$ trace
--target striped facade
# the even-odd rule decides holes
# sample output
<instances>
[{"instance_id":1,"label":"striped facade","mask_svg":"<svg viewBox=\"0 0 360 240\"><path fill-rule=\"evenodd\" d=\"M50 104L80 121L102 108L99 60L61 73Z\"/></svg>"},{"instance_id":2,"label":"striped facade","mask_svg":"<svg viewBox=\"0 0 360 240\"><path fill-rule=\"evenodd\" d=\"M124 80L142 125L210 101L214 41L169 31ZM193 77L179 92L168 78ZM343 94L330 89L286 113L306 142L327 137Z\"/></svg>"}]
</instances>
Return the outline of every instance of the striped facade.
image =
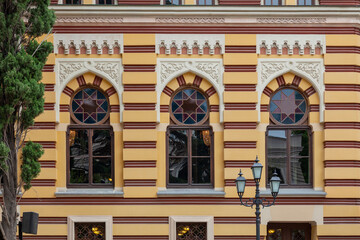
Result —
<instances>
[{"instance_id":1,"label":"striped facade","mask_svg":"<svg viewBox=\"0 0 360 240\"><path fill-rule=\"evenodd\" d=\"M255 220L254 209L240 206L234 182L241 167L247 179L245 198L252 197L255 189L250 168L257 154L261 163L266 167L266 132L270 122L269 106L270 96L283 86L291 86L300 89L307 98L309 108L308 123L312 130L311 188L282 189L273 207L262 209L261 231L262 239L267 239L267 224L272 223L307 223L311 225L311 240L360 240L360 115L360 28L358 14L359 1L319 0L317 8L296 6L296 1L287 1L283 7L263 7L260 0L218 0L218 6L160 6L159 0L117 1L118 6L92 6L93 2L84 0L84 6L67 6L58 1L51 1L57 17L54 33L50 39L54 44L54 53L50 55L44 68L42 81L45 86L45 112L37 118L28 135L28 139L42 144L45 152L40 161L42 174L32 182L33 188L25 193L20 203L20 212L34 211L40 213L38 235L25 235L24 239L41 239L45 240L76 239L70 225L75 221L95 221L100 216L110 218L111 234L105 239L132 240L146 240L175 239L176 234L171 225L179 215L190 221L197 217L208 224L208 230L214 232L210 239L223 240L239 239L246 240L255 239ZM213 188L206 190L171 189L167 187L167 153L166 130L171 123L169 104L174 92L185 86L194 86L205 94L209 103L209 124L213 130L214 152ZM114 180L112 189L69 188L67 184L67 131L71 123L71 98L77 90L86 86L95 86L108 96L110 107L109 123L113 130L114 145L113 162ZM264 197L270 197L263 174L260 191ZM283 49L283 40L287 38L297 44L294 48ZM193 1L185 1L186 5L191 5Z\"/></svg>"}]
</instances>

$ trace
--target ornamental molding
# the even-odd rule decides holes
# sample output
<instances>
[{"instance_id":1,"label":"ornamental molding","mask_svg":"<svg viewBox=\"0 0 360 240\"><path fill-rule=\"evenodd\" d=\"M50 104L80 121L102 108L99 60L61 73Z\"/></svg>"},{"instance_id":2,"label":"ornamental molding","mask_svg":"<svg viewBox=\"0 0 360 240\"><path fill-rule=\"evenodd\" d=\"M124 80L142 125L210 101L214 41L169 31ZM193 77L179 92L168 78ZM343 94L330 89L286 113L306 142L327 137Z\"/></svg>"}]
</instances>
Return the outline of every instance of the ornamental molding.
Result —
<instances>
[{"instance_id":1,"label":"ornamental molding","mask_svg":"<svg viewBox=\"0 0 360 240\"><path fill-rule=\"evenodd\" d=\"M103 59L95 58L71 59L57 58L55 64L55 71L56 85L55 87L57 99L55 108L57 113L57 121L59 121L59 107L60 97L63 90L66 86L71 80L88 72L92 72L96 75L105 79L115 88L117 92L119 97L120 107L122 108L121 94L123 90L122 85L122 78L121 80L123 69L121 59Z\"/></svg>"},{"instance_id":2,"label":"ornamental molding","mask_svg":"<svg viewBox=\"0 0 360 240\"><path fill-rule=\"evenodd\" d=\"M257 22L260 23L264 23L283 24L311 24L326 23L328 18L320 17L278 17L266 17L262 18L257 18Z\"/></svg>"},{"instance_id":3,"label":"ornamental molding","mask_svg":"<svg viewBox=\"0 0 360 240\"><path fill-rule=\"evenodd\" d=\"M200 24L213 23L225 23L225 18L207 17L159 17L154 20L158 23L168 23L173 24L196 23Z\"/></svg>"},{"instance_id":4,"label":"ornamental molding","mask_svg":"<svg viewBox=\"0 0 360 240\"><path fill-rule=\"evenodd\" d=\"M179 76L187 72L191 72L205 79L211 83L216 90L219 96L220 106L219 104L220 112L220 121L223 122L223 97L222 97L224 89L223 82L223 77L224 69L222 59L188 59L190 58L183 59L179 58L173 59L167 58L161 59L161 58L157 60L157 95L158 103L160 103L160 97L163 90L170 81ZM161 106L157 105L158 121L160 120L160 107Z\"/></svg>"},{"instance_id":5,"label":"ornamental molding","mask_svg":"<svg viewBox=\"0 0 360 240\"><path fill-rule=\"evenodd\" d=\"M124 21L125 20L121 17L115 17L97 16L92 16L76 17L65 16L61 17L57 17L56 22L59 23L123 23Z\"/></svg>"},{"instance_id":6,"label":"ornamental molding","mask_svg":"<svg viewBox=\"0 0 360 240\"><path fill-rule=\"evenodd\" d=\"M262 54L262 49L265 49L266 54L268 55L272 54L272 50L276 48L276 54L280 55L285 54L282 50L286 49L286 55L294 55L294 49L298 48L298 54L301 55L308 54L312 55L317 54L326 54L326 40L325 35L299 35L293 34L295 35L287 34L257 34L257 54ZM308 49L307 54L305 49Z\"/></svg>"},{"instance_id":7,"label":"ornamental molding","mask_svg":"<svg viewBox=\"0 0 360 240\"><path fill-rule=\"evenodd\" d=\"M64 54L69 54L72 47L75 51L74 54L81 54L81 49L85 49L86 54L91 54L92 48L96 48L96 54L102 54L105 47L108 49L107 54L113 54L115 48L119 48L119 53L123 53L123 34L54 34L54 53L57 54L59 53L59 48L63 48Z\"/></svg>"},{"instance_id":8,"label":"ornamental molding","mask_svg":"<svg viewBox=\"0 0 360 240\"><path fill-rule=\"evenodd\" d=\"M176 54L182 54L182 50L185 48L188 55L193 54L194 47L198 49L198 54L201 55L205 53L203 49L207 48L209 49L208 54L212 55L216 53L215 49L219 49L218 53L223 55L225 47L225 34L156 34L156 53L160 53L162 48L166 49L165 50L165 54L171 54L171 49L176 48Z\"/></svg>"},{"instance_id":9,"label":"ornamental molding","mask_svg":"<svg viewBox=\"0 0 360 240\"><path fill-rule=\"evenodd\" d=\"M305 79L310 82L318 94L320 99L320 119L321 123L323 120L324 102L323 98L324 92L324 86L323 77L325 70L323 59L299 59L295 58L287 59L263 59L259 58L258 61L258 65L257 69L258 75L258 83L257 87L258 97L258 104L257 109L260 110L260 108L261 96L265 87L274 79L288 72L290 72ZM260 119L260 111L259 112L259 121Z\"/></svg>"}]
</instances>

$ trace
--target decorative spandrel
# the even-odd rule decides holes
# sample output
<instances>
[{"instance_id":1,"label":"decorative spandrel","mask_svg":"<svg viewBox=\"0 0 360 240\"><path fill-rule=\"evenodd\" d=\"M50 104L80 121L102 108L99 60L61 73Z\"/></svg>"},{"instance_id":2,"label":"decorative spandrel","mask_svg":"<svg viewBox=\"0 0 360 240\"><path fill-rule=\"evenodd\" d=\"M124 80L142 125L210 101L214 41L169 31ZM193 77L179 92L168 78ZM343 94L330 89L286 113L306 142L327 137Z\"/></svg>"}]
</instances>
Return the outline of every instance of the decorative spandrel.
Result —
<instances>
[{"instance_id":1,"label":"decorative spandrel","mask_svg":"<svg viewBox=\"0 0 360 240\"><path fill-rule=\"evenodd\" d=\"M201 123L205 121L208 115L208 106L206 98L202 93L194 89L184 89L180 91L173 97L171 105L171 111L174 121L179 124L184 124L188 125Z\"/></svg>"},{"instance_id":2,"label":"decorative spandrel","mask_svg":"<svg viewBox=\"0 0 360 240\"><path fill-rule=\"evenodd\" d=\"M296 90L292 89L282 89L273 95L270 101L270 113L272 118L276 123L283 124L293 124L300 123L304 118L307 112L307 105L306 101L304 97L301 93Z\"/></svg>"},{"instance_id":3,"label":"decorative spandrel","mask_svg":"<svg viewBox=\"0 0 360 240\"><path fill-rule=\"evenodd\" d=\"M99 123L106 119L109 109L109 104L107 99L104 94L100 91L96 89L92 88L85 88L76 93L73 99L71 107L73 115L75 119L78 123L93 124Z\"/></svg>"},{"instance_id":4,"label":"decorative spandrel","mask_svg":"<svg viewBox=\"0 0 360 240\"><path fill-rule=\"evenodd\" d=\"M105 240L105 223L75 223L75 240Z\"/></svg>"},{"instance_id":5,"label":"decorative spandrel","mask_svg":"<svg viewBox=\"0 0 360 240\"><path fill-rule=\"evenodd\" d=\"M176 240L206 240L207 238L207 223L177 223L176 228L176 234L177 232Z\"/></svg>"}]
</instances>

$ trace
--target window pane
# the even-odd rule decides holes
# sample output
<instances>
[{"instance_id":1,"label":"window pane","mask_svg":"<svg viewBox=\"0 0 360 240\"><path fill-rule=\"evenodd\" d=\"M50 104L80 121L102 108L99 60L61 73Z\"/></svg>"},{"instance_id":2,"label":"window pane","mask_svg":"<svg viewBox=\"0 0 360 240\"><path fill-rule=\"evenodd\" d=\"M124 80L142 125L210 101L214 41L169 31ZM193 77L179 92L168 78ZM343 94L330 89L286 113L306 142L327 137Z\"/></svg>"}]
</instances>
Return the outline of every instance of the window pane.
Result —
<instances>
[{"instance_id":1,"label":"window pane","mask_svg":"<svg viewBox=\"0 0 360 240\"><path fill-rule=\"evenodd\" d=\"M206 240L207 238L207 223L184 223L178 222L180 223L176 223L176 240Z\"/></svg>"},{"instance_id":2,"label":"window pane","mask_svg":"<svg viewBox=\"0 0 360 240\"><path fill-rule=\"evenodd\" d=\"M270 182L270 180L275 170L281 180L281 184L289 183L287 181L287 158L269 158L268 156L268 182Z\"/></svg>"},{"instance_id":3,"label":"window pane","mask_svg":"<svg viewBox=\"0 0 360 240\"><path fill-rule=\"evenodd\" d=\"M105 0L98 0L99 4L104 4Z\"/></svg>"},{"instance_id":4,"label":"window pane","mask_svg":"<svg viewBox=\"0 0 360 240\"><path fill-rule=\"evenodd\" d=\"M106 0L106 4L112 4L112 0Z\"/></svg>"},{"instance_id":5,"label":"window pane","mask_svg":"<svg viewBox=\"0 0 360 240\"><path fill-rule=\"evenodd\" d=\"M187 131L185 130L171 130L169 134L169 156L186 156L188 155L187 150Z\"/></svg>"},{"instance_id":6,"label":"window pane","mask_svg":"<svg viewBox=\"0 0 360 240\"><path fill-rule=\"evenodd\" d=\"M291 180L292 184L309 184L309 158L291 158Z\"/></svg>"},{"instance_id":7,"label":"window pane","mask_svg":"<svg viewBox=\"0 0 360 240\"><path fill-rule=\"evenodd\" d=\"M307 239L305 237L305 231L301 229L300 230L296 229L298 230L292 230L291 235L291 239L294 240L303 240Z\"/></svg>"},{"instance_id":8,"label":"window pane","mask_svg":"<svg viewBox=\"0 0 360 240\"><path fill-rule=\"evenodd\" d=\"M213 4L213 0L206 0L206 5L212 5Z\"/></svg>"},{"instance_id":9,"label":"window pane","mask_svg":"<svg viewBox=\"0 0 360 240\"><path fill-rule=\"evenodd\" d=\"M85 156L80 156L70 157L70 183L89 183L89 159L88 157L84 155Z\"/></svg>"},{"instance_id":10,"label":"window pane","mask_svg":"<svg viewBox=\"0 0 360 240\"><path fill-rule=\"evenodd\" d=\"M75 223L75 240L93 240L106 239L105 234L105 223Z\"/></svg>"},{"instance_id":11,"label":"window pane","mask_svg":"<svg viewBox=\"0 0 360 240\"><path fill-rule=\"evenodd\" d=\"M273 0L273 5L279 5L279 0Z\"/></svg>"},{"instance_id":12,"label":"window pane","mask_svg":"<svg viewBox=\"0 0 360 240\"><path fill-rule=\"evenodd\" d=\"M265 0L265 5L271 5L272 4L272 0Z\"/></svg>"},{"instance_id":13,"label":"window pane","mask_svg":"<svg viewBox=\"0 0 360 240\"><path fill-rule=\"evenodd\" d=\"M188 159L186 158L170 158L169 161L169 183L188 183Z\"/></svg>"},{"instance_id":14,"label":"window pane","mask_svg":"<svg viewBox=\"0 0 360 240\"><path fill-rule=\"evenodd\" d=\"M193 130L192 133L192 155L195 156L210 156L210 148L211 140L210 131L208 130Z\"/></svg>"},{"instance_id":15,"label":"window pane","mask_svg":"<svg viewBox=\"0 0 360 240\"><path fill-rule=\"evenodd\" d=\"M111 156L112 151L111 150L111 138L110 131L108 130L94 130L93 133L92 142L93 140L92 145L93 155L96 156Z\"/></svg>"},{"instance_id":16,"label":"window pane","mask_svg":"<svg viewBox=\"0 0 360 240\"><path fill-rule=\"evenodd\" d=\"M306 0L306 5L312 5L312 0Z\"/></svg>"},{"instance_id":17,"label":"window pane","mask_svg":"<svg viewBox=\"0 0 360 240\"><path fill-rule=\"evenodd\" d=\"M304 0L298 0L298 5L304 5Z\"/></svg>"},{"instance_id":18,"label":"window pane","mask_svg":"<svg viewBox=\"0 0 360 240\"><path fill-rule=\"evenodd\" d=\"M192 161L192 183L197 184L209 184L210 182L210 174L211 170L210 163L210 158L193 158Z\"/></svg>"},{"instance_id":19,"label":"window pane","mask_svg":"<svg viewBox=\"0 0 360 240\"><path fill-rule=\"evenodd\" d=\"M98 184L111 184L113 180L112 181L111 172L111 158L109 157L107 158L94 158L93 161L93 183Z\"/></svg>"},{"instance_id":20,"label":"window pane","mask_svg":"<svg viewBox=\"0 0 360 240\"><path fill-rule=\"evenodd\" d=\"M308 131L304 130L292 130L291 133L291 139L290 146L291 156L294 157L305 156L309 156L309 138Z\"/></svg>"},{"instance_id":21,"label":"window pane","mask_svg":"<svg viewBox=\"0 0 360 240\"><path fill-rule=\"evenodd\" d=\"M70 155L71 156L77 156L88 155L88 131L86 130L70 130L69 135Z\"/></svg>"},{"instance_id":22,"label":"window pane","mask_svg":"<svg viewBox=\"0 0 360 240\"><path fill-rule=\"evenodd\" d=\"M275 169L278 174L281 180L281 183L287 183L286 178L287 174L287 140L286 131L284 130L268 130L267 145L268 167L268 180L270 180Z\"/></svg>"},{"instance_id":23,"label":"window pane","mask_svg":"<svg viewBox=\"0 0 360 240\"><path fill-rule=\"evenodd\" d=\"M205 0L198 0L198 4L200 5L204 5L205 4Z\"/></svg>"}]
</instances>

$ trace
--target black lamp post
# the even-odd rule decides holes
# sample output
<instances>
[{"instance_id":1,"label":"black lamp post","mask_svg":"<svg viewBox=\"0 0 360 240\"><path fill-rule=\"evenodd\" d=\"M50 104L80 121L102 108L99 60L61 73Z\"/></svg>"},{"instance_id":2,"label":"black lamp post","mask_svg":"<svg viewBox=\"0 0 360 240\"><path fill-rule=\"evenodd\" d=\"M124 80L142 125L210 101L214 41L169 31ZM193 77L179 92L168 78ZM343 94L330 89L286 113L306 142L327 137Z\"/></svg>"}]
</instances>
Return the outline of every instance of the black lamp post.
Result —
<instances>
[{"instance_id":1,"label":"black lamp post","mask_svg":"<svg viewBox=\"0 0 360 240\"><path fill-rule=\"evenodd\" d=\"M260 197L259 183L260 183L262 171L263 167L259 161L257 156L255 162L251 168L252 170L254 181L255 179L256 187L255 198L251 198L244 203L242 199L245 189L246 179L242 176L241 169L240 170L239 177L235 180L237 189L237 192L240 199L241 204L247 207L251 207L256 206L256 213L255 211L256 219L256 240L260 240L260 204L263 208L268 207L274 205L276 197L279 191L280 185L280 181L281 181L276 172L275 171L270 181L270 185L271 193L273 197L273 202L271 203L264 198L262 200Z\"/></svg>"}]
</instances>

